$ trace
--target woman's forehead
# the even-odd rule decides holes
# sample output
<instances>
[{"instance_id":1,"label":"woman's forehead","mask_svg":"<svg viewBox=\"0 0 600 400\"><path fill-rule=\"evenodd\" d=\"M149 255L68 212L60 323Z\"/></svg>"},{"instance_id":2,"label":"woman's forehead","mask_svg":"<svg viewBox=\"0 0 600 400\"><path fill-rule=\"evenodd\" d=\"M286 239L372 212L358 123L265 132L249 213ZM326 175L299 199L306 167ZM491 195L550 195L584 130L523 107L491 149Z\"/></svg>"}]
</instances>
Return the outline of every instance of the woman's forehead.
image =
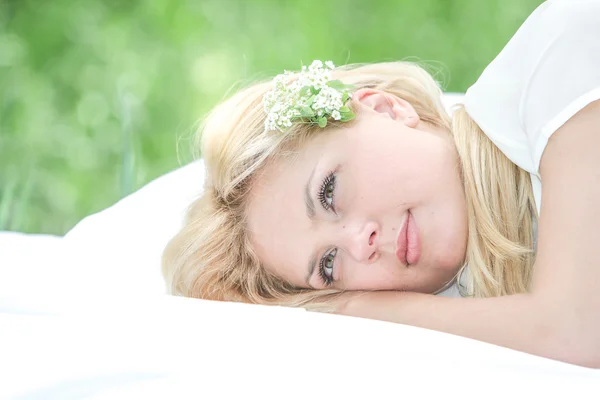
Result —
<instances>
[{"instance_id":1,"label":"woman's forehead","mask_svg":"<svg viewBox=\"0 0 600 400\"><path fill-rule=\"evenodd\" d=\"M270 162L253 180L250 191L248 210L248 217L250 226L260 225L260 222L269 220L269 216L278 215L284 216L297 202L302 202L302 191L311 170L311 165L315 162L307 152L300 151L293 156Z\"/></svg>"}]
</instances>

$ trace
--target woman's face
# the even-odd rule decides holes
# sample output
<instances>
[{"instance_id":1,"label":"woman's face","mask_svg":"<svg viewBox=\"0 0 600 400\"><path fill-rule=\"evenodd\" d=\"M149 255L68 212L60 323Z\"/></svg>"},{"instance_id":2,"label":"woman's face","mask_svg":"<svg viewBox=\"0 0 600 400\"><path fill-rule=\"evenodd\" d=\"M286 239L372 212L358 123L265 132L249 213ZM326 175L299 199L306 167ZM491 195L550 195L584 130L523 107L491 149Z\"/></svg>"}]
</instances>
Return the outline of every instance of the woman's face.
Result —
<instances>
[{"instance_id":1,"label":"woman's face","mask_svg":"<svg viewBox=\"0 0 600 400\"><path fill-rule=\"evenodd\" d=\"M349 290L405 290L431 293L439 289L456 274L464 260L467 240L467 216L458 156L449 133L422 123L410 104L389 94L368 89L356 92L353 100L360 109L355 124L318 133L293 157L275 162L256 178L247 212L252 246L267 269L298 287L319 289L334 288Z\"/></svg>"}]
</instances>

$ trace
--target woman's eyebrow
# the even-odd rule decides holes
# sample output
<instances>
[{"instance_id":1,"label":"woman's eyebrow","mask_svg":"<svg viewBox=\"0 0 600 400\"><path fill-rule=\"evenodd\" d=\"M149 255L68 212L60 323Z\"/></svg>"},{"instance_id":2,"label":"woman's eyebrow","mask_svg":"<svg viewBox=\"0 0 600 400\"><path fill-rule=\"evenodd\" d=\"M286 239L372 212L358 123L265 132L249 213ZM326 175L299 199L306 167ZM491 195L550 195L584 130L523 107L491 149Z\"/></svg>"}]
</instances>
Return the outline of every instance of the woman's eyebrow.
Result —
<instances>
[{"instance_id":1,"label":"woman's eyebrow","mask_svg":"<svg viewBox=\"0 0 600 400\"><path fill-rule=\"evenodd\" d=\"M316 210L314 202L311 195L311 185L316 169L316 164L309 177L305 186L304 195L304 200L306 209L306 213L310 221L314 223L316 216ZM305 280L308 286L312 287L309 283L314 271L314 269L317 263L317 253L318 252L314 251L311 256L308 262L307 273Z\"/></svg>"},{"instance_id":2,"label":"woman's eyebrow","mask_svg":"<svg viewBox=\"0 0 600 400\"><path fill-rule=\"evenodd\" d=\"M312 287L310 284L310 279L312 276L314 272L314 268L316 267L317 261L317 252L313 252L309 260L307 268L307 274L305 280L306 284L310 287Z\"/></svg>"},{"instance_id":3,"label":"woman's eyebrow","mask_svg":"<svg viewBox=\"0 0 600 400\"><path fill-rule=\"evenodd\" d=\"M316 169L316 164L309 177L305 186L304 195L304 200L306 209L306 213L310 221L314 221L316 214L316 210L314 202L311 195L311 182L315 173Z\"/></svg>"}]
</instances>

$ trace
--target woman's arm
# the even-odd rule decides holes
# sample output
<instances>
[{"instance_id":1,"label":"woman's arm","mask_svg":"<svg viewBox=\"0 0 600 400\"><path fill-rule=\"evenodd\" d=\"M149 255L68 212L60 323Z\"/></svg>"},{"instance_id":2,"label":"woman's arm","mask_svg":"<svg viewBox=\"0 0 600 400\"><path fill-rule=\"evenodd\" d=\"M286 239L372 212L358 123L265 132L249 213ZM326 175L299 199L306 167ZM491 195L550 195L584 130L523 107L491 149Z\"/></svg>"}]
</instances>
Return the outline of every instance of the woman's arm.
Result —
<instances>
[{"instance_id":1,"label":"woman's arm","mask_svg":"<svg viewBox=\"0 0 600 400\"><path fill-rule=\"evenodd\" d=\"M600 101L595 101L578 113L550 137L541 162L541 171L544 187L538 235L538 247L531 293L485 299L457 299L412 293L376 292L354 295L340 308L340 313L419 326L477 339L537 355L586 366L600 368Z\"/></svg>"}]
</instances>

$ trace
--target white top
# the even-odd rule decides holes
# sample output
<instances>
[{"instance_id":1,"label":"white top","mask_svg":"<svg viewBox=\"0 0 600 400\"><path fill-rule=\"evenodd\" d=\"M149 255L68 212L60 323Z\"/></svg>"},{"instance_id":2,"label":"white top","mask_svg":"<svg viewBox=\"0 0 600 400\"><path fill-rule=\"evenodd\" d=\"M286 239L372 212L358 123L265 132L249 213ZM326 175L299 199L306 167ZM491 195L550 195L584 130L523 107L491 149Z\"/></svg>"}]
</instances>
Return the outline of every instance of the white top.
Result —
<instances>
[{"instance_id":1,"label":"white top","mask_svg":"<svg viewBox=\"0 0 600 400\"><path fill-rule=\"evenodd\" d=\"M468 113L500 150L513 162L530 173L538 213L541 207L542 185L539 170L542 154L551 135L575 114L591 102L600 98L600 0L548 0L537 8L524 23L502 51L484 71L475 84L469 88L464 97L464 104ZM439 295L453 297L460 297L456 283Z\"/></svg>"},{"instance_id":2,"label":"white top","mask_svg":"<svg viewBox=\"0 0 600 400\"><path fill-rule=\"evenodd\" d=\"M484 71L479 79L466 93L464 101L467 112L505 155L522 169L530 171L538 213L540 209L542 188L539 172L540 160L550 136L575 114L591 102L600 98L600 0L548 0L537 8L524 23L502 51Z\"/></svg>"}]
</instances>

